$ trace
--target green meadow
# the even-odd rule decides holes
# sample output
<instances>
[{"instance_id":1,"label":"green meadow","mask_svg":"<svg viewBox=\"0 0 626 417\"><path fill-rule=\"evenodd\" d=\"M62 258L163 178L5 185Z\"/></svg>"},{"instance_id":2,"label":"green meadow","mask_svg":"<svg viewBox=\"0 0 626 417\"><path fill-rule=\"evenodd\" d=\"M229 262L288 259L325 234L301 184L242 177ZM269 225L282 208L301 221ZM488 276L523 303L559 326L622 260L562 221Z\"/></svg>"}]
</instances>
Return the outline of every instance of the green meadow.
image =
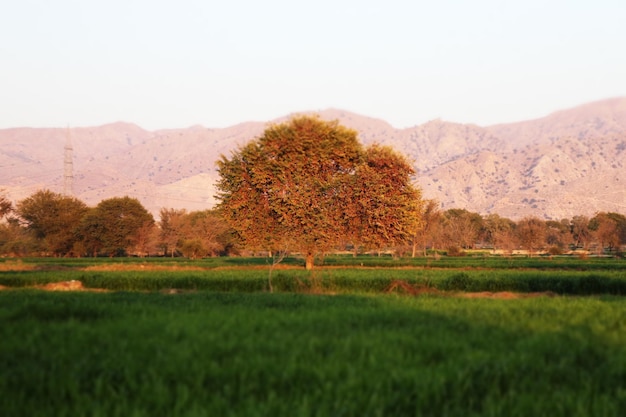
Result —
<instances>
[{"instance_id":1,"label":"green meadow","mask_svg":"<svg viewBox=\"0 0 626 417\"><path fill-rule=\"evenodd\" d=\"M295 258L272 270L274 293L268 293L269 264L262 259L223 259L189 262L178 260L30 260L0 262L0 353L0 414L8 416L603 416L626 416L626 275L623 260L505 260L473 259L432 261L361 258L335 259L307 274ZM49 292L35 286L77 279L86 287L108 291ZM515 291L523 297L510 299L462 297L469 291ZM415 297L406 288L431 290ZM408 286L392 286L399 281Z\"/></svg>"}]
</instances>

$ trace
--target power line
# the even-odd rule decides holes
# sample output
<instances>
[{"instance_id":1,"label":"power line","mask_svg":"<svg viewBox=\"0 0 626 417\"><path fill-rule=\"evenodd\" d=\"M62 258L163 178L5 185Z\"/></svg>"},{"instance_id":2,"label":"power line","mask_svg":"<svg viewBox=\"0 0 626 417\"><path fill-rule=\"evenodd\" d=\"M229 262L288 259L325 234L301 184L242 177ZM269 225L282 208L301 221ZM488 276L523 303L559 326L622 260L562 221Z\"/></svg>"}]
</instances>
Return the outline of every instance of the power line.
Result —
<instances>
[{"instance_id":1,"label":"power line","mask_svg":"<svg viewBox=\"0 0 626 417\"><path fill-rule=\"evenodd\" d=\"M67 128L66 141L64 149L64 195L69 196L73 196L73 150L71 138L71 134L69 126Z\"/></svg>"}]
</instances>

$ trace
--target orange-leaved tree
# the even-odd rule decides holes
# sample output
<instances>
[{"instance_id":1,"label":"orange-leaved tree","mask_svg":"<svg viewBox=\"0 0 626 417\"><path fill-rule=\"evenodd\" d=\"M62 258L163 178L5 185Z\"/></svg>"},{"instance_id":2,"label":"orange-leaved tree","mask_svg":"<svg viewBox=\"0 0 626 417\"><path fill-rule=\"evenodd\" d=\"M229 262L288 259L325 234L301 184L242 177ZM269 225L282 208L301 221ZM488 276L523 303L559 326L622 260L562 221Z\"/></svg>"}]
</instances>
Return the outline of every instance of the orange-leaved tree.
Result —
<instances>
[{"instance_id":1,"label":"orange-leaved tree","mask_svg":"<svg viewBox=\"0 0 626 417\"><path fill-rule=\"evenodd\" d=\"M224 156L218 161L219 181L217 185L220 212L248 246L273 252L298 251L304 254L306 268L311 270L316 255L331 249L348 238L358 238L369 244L393 243L407 236L420 196L419 192L411 183L412 170L403 158L387 148L376 146L366 150L359 142L355 131L339 125L337 121L327 122L313 116L301 116L284 123L269 126L262 136L233 152L230 158Z\"/></svg>"},{"instance_id":2,"label":"orange-leaved tree","mask_svg":"<svg viewBox=\"0 0 626 417\"><path fill-rule=\"evenodd\" d=\"M398 246L410 240L414 231L421 222L421 208L423 204L420 190L413 185L411 179L414 174L414 169L405 157L388 147L373 145L365 149L363 163L359 164L351 178L347 194L351 199L342 208L347 227L346 234L356 248L361 247L368 249L380 249L386 246Z\"/></svg>"}]
</instances>

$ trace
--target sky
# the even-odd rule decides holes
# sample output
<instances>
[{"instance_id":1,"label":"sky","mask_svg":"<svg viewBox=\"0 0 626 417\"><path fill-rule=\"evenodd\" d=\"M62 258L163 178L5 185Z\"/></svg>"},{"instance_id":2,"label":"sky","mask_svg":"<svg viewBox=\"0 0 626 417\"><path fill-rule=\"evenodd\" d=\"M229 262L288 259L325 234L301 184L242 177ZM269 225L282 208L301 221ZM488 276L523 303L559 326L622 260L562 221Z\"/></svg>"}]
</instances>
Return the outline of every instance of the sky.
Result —
<instances>
[{"instance_id":1,"label":"sky","mask_svg":"<svg viewBox=\"0 0 626 417\"><path fill-rule=\"evenodd\" d=\"M247 121L267 121L292 113L337 108L385 120L397 128L411 127L435 119L483 126L538 118L559 110L602 99L626 95L626 1L622 0L383 0L171 0L0 0L0 128L94 126L120 121L132 122L148 130L197 126L220 128Z\"/></svg>"}]
</instances>

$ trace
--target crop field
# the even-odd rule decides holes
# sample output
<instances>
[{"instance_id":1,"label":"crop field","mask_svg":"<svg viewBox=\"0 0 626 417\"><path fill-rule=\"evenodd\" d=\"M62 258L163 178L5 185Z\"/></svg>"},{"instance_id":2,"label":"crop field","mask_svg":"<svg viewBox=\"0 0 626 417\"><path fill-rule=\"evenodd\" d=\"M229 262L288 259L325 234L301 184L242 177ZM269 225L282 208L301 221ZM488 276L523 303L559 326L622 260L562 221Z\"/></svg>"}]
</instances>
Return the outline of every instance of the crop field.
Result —
<instances>
[{"instance_id":1,"label":"crop field","mask_svg":"<svg viewBox=\"0 0 626 417\"><path fill-rule=\"evenodd\" d=\"M268 293L269 265L263 258L211 259L202 261L126 259L101 259L0 260L0 416L535 416L624 416L626 411L626 267L624 260L532 259L486 259L396 260L389 258L329 258L311 273L302 270L299 259L290 259L272 269L273 293ZM43 291L72 288L76 291Z\"/></svg>"}]
</instances>

